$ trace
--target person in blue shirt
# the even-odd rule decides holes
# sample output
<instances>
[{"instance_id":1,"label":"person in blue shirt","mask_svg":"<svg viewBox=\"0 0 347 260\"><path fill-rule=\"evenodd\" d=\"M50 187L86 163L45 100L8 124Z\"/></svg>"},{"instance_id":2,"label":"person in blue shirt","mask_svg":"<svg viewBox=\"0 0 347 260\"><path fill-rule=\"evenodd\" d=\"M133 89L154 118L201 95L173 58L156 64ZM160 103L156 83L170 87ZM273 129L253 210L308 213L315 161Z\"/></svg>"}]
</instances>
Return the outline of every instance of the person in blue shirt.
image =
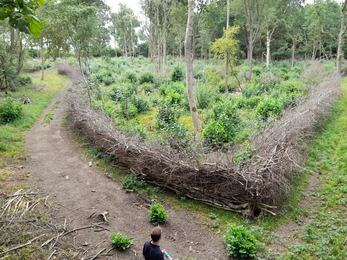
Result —
<instances>
[{"instance_id":1,"label":"person in blue shirt","mask_svg":"<svg viewBox=\"0 0 347 260\"><path fill-rule=\"evenodd\" d=\"M164 255L166 252L165 250L161 250L159 244L159 243L161 239L161 228L158 226L157 226L152 230L151 235L151 239L150 241L146 241L143 247L143 255L145 259L146 260L164 260Z\"/></svg>"}]
</instances>

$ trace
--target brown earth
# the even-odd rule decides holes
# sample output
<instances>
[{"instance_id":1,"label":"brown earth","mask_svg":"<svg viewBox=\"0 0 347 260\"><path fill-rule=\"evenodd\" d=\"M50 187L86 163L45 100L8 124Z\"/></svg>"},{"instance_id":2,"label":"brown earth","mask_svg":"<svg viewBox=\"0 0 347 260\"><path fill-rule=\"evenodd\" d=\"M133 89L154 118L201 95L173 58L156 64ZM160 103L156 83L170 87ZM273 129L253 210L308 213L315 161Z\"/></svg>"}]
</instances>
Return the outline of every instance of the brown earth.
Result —
<instances>
[{"instance_id":1,"label":"brown earth","mask_svg":"<svg viewBox=\"0 0 347 260\"><path fill-rule=\"evenodd\" d=\"M143 242L150 239L149 234L153 226L149 221L148 205L151 203L149 198L132 193L127 193L114 181L107 177L107 173L90 163L80 146L74 139L66 127L62 125L66 109L66 103L63 92L59 92L54 98L41 117L26 135L27 161L25 167L28 183L31 189L39 193L41 198L46 198L44 204L49 215L49 221L51 226L59 227L64 230L77 230L63 237L55 237L59 242L72 243L74 250L70 254L71 259L94 259L93 257L100 259L143 259L142 251ZM206 227L198 216L184 210L178 210L164 204L168 217L167 224L161 225L163 232L163 238L161 242L161 248L167 250L174 259L197 259L201 260L228 259L222 237ZM114 232L118 232L131 238L133 242L130 248L124 252L113 249L110 240L110 235ZM67 259L68 257L60 252L62 249L49 242L51 254L49 259ZM44 122L44 115L50 113L54 115L53 120L48 123ZM100 214L105 213L106 221Z\"/></svg>"}]
</instances>

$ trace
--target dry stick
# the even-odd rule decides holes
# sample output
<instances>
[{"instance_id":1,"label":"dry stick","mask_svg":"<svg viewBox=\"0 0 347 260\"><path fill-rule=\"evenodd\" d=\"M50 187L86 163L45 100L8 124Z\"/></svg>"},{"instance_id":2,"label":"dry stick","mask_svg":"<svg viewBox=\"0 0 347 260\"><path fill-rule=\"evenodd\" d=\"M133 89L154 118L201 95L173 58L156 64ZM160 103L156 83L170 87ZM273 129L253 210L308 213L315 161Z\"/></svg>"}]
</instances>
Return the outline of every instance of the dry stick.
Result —
<instances>
[{"instance_id":1,"label":"dry stick","mask_svg":"<svg viewBox=\"0 0 347 260\"><path fill-rule=\"evenodd\" d=\"M106 250L106 248L103 248L103 249L99 251L96 255L91 258L90 260L93 260L97 258L100 254Z\"/></svg>"},{"instance_id":2,"label":"dry stick","mask_svg":"<svg viewBox=\"0 0 347 260\"><path fill-rule=\"evenodd\" d=\"M56 250L54 250L48 258L47 260L50 260L53 256L55 254Z\"/></svg>"},{"instance_id":3,"label":"dry stick","mask_svg":"<svg viewBox=\"0 0 347 260\"><path fill-rule=\"evenodd\" d=\"M8 195L4 193L1 193L7 197L7 198L12 197L21 196L32 195L36 195L40 193L22 193L16 194Z\"/></svg>"},{"instance_id":4,"label":"dry stick","mask_svg":"<svg viewBox=\"0 0 347 260\"><path fill-rule=\"evenodd\" d=\"M15 247L8 250L4 252L0 253L0 255L7 254L7 253L21 248L29 245L36 240L45 235L46 234L41 234L41 235L34 238L30 240L26 243Z\"/></svg>"}]
</instances>

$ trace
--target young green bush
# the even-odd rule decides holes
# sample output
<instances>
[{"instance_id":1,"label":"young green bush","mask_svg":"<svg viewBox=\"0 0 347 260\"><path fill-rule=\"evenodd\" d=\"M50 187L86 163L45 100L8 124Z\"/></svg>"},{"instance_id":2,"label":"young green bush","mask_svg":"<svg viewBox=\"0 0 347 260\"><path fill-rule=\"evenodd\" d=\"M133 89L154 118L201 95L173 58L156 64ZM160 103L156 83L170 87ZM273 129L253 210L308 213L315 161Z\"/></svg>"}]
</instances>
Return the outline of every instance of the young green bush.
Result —
<instances>
[{"instance_id":1,"label":"young green bush","mask_svg":"<svg viewBox=\"0 0 347 260\"><path fill-rule=\"evenodd\" d=\"M153 86L151 84L147 83L146 83L142 85L141 88L144 92L149 93L153 92Z\"/></svg>"},{"instance_id":2,"label":"young green bush","mask_svg":"<svg viewBox=\"0 0 347 260\"><path fill-rule=\"evenodd\" d=\"M129 248L132 242L132 241L129 237L121 235L119 232L116 232L111 234L111 242L114 247L122 251L123 251Z\"/></svg>"},{"instance_id":3,"label":"young green bush","mask_svg":"<svg viewBox=\"0 0 347 260\"><path fill-rule=\"evenodd\" d=\"M228 255L237 258L244 258L251 257L251 258L255 257L257 252L259 249L259 244L256 238L251 234L247 230L244 226L235 225L231 224L233 225L229 225L228 230L225 236L225 242L227 247Z\"/></svg>"},{"instance_id":4,"label":"young green bush","mask_svg":"<svg viewBox=\"0 0 347 260\"><path fill-rule=\"evenodd\" d=\"M176 122L162 128L160 132L161 134L161 138L160 143L163 145L168 145L172 148L180 152L184 152L189 151L190 146L192 138L192 136L184 125L178 122Z\"/></svg>"},{"instance_id":5,"label":"young green bush","mask_svg":"<svg viewBox=\"0 0 347 260\"><path fill-rule=\"evenodd\" d=\"M139 96L133 96L130 98L130 102L137 108L137 112L140 113L150 111L150 104L149 100L143 97Z\"/></svg>"},{"instance_id":6,"label":"young green bush","mask_svg":"<svg viewBox=\"0 0 347 260\"><path fill-rule=\"evenodd\" d=\"M141 84L148 83L155 83L155 79L153 73L149 72L144 72L144 73L140 75L139 79L139 83Z\"/></svg>"},{"instance_id":7,"label":"young green bush","mask_svg":"<svg viewBox=\"0 0 347 260\"><path fill-rule=\"evenodd\" d=\"M224 143L228 143L233 141L238 131L241 122L241 118L235 105L231 101L215 105L207 118L208 122L206 126L203 130L203 135L205 139L205 144L210 147L215 148L222 146Z\"/></svg>"},{"instance_id":8,"label":"young green bush","mask_svg":"<svg viewBox=\"0 0 347 260\"><path fill-rule=\"evenodd\" d=\"M265 120L270 117L276 118L277 117L282 113L283 104L282 103L279 99L271 98L267 98L260 102L256 108L256 114L263 120Z\"/></svg>"},{"instance_id":9,"label":"young green bush","mask_svg":"<svg viewBox=\"0 0 347 260\"><path fill-rule=\"evenodd\" d=\"M161 224L166 222L167 214L164 209L162 205L159 203L155 203L151 205L149 212L150 218L150 222L154 225Z\"/></svg>"},{"instance_id":10,"label":"young green bush","mask_svg":"<svg viewBox=\"0 0 347 260\"><path fill-rule=\"evenodd\" d=\"M135 176L131 175L129 175L122 178L122 187L125 189L131 189L136 190L138 188L142 188L146 185L145 181L140 179Z\"/></svg>"},{"instance_id":11,"label":"young green bush","mask_svg":"<svg viewBox=\"0 0 347 260\"><path fill-rule=\"evenodd\" d=\"M17 118L21 115L22 111L22 104L18 102L13 102L13 101L9 96L6 101L0 104L0 121L7 123L14 121Z\"/></svg>"},{"instance_id":12,"label":"young green bush","mask_svg":"<svg viewBox=\"0 0 347 260\"><path fill-rule=\"evenodd\" d=\"M27 85L28 84L32 83L32 80L30 76L28 75L19 75L16 80L18 83L19 84L23 86Z\"/></svg>"},{"instance_id":13,"label":"young green bush","mask_svg":"<svg viewBox=\"0 0 347 260\"><path fill-rule=\"evenodd\" d=\"M171 71L170 76L170 80L174 82L181 81L183 80L183 71L181 67L176 67Z\"/></svg>"},{"instance_id":14,"label":"young green bush","mask_svg":"<svg viewBox=\"0 0 347 260\"><path fill-rule=\"evenodd\" d=\"M179 118L181 114L181 111L175 106L167 102L163 102L159 104L158 108L157 121L157 125L159 129L162 129L167 127L175 123L177 123Z\"/></svg>"}]
</instances>

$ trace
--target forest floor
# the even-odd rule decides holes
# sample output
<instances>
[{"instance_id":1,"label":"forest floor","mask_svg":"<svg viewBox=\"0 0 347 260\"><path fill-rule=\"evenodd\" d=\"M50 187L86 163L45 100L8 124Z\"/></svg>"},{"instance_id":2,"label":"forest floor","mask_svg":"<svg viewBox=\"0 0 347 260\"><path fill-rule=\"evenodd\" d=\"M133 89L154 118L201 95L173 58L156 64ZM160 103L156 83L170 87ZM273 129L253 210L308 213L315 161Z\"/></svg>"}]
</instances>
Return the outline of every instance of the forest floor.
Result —
<instances>
[{"instance_id":1,"label":"forest floor","mask_svg":"<svg viewBox=\"0 0 347 260\"><path fill-rule=\"evenodd\" d=\"M149 221L149 214L148 209L151 202L150 198L132 193L127 193L118 183L107 177L105 173L91 162L82 150L80 144L76 142L67 128L62 122L66 114L66 103L62 90L53 99L34 126L26 134L26 145L27 151L25 169L28 184L32 190L46 198L45 203L49 221L52 225L75 231L69 234L70 242L74 244L76 259L91 259L100 252L104 259L143 259L142 252L142 247L145 241L150 239L149 235L153 226ZM167 223L161 225L163 234L161 248L167 250L174 259L228 259L222 237L204 225L199 218L184 210L173 209L168 205L164 205L168 215ZM110 240L110 235L114 232L118 232L131 238L133 242L130 249L123 252L113 249ZM53 114L53 118L49 123L44 117L48 114Z\"/></svg>"}]
</instances>

